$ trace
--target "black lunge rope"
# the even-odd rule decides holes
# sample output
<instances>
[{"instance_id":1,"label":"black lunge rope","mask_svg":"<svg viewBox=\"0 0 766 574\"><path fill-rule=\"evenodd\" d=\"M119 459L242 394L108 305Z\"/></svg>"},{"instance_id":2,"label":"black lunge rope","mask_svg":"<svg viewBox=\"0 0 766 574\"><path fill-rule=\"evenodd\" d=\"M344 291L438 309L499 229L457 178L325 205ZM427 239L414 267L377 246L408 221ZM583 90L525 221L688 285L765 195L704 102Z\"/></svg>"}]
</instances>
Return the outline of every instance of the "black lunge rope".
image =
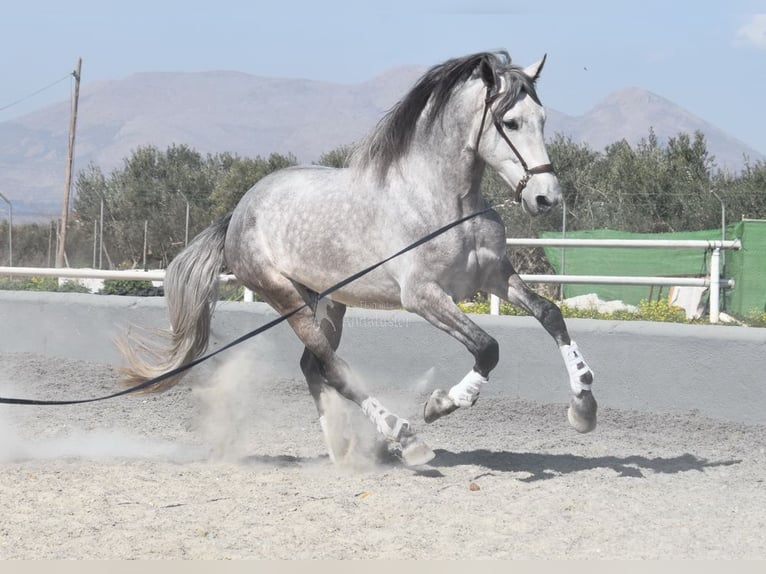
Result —
<instances>
[{"instance_id":1,"label":"black lunge rope","mask_svg":"<svg viewBox=\"0 0 766 574\"><path fill-rule=\"evenodd\" d=\"M74 400L41 400L0 397L0 404L47 406L80 404L101 401L137 392L155 385L160 382L190 369L222 352L262 333L287 320L302 310L310 306L308 302L303 305L234 340L220 348L163 374L132 387L102 397ZM494 209L494 207L488 207L484 209L456 220L430 233L390 256L344 279L332 286L317 294L311 305L318 303L322 299L396 258L424 244L451 229L459 225Z\"/></svg>"}]
</instances>

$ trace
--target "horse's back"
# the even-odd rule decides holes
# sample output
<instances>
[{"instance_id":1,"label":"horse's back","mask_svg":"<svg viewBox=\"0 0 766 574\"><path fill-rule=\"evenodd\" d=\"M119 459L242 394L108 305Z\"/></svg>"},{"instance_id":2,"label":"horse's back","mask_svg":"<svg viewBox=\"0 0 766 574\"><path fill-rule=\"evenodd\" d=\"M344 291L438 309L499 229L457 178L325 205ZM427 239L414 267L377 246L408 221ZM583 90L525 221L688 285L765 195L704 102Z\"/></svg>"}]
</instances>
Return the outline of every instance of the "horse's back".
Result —
<instances>
[{"instance_id":1,"label":"horse's back","mask_svg":"<svg viewBox=\"0 0 766 574\"><path fill-rule=\"evenodd\" d=\"M258 180L244 195L234 210L235 217L238 212L245 211L256 208L262 208L275 200L282 204L301 199L305 200L322 191L334 188L339 189L340 183L345 177L347 169L308 165L289 167L275 171Z\"/></svg>"},{"instance_id":2,"label":"horse's back","mask_svg":"<svg viewBox=\"0 0 766 574\"><path fill-rule=\"evenodd\" d=\"M379 213L365 196L365 186L354 185L354 176L349 170L314 166L288 168L264 177L247 192L233 212L226 240L226 263L235 274L254 274L266 270L275 271L311 289L321 290L380 259L390 249L380 242L391 240L375 228L381 224L374 214ZM365 283L379 295L381 284L389 291L396 286L380 273L370 281L362 280L352 287L360 294L349 296L349 300L373 296L365 290Z\"/></svg>"}]
</instances>

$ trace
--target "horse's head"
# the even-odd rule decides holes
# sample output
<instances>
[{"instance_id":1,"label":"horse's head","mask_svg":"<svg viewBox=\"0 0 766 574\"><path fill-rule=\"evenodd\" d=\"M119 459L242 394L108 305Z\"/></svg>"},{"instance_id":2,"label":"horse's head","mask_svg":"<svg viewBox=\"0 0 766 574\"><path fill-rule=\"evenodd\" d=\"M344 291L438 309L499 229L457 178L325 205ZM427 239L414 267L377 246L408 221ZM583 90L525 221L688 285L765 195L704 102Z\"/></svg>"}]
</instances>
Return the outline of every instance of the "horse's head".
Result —
<instances>
[{"instance_id":1,"label":"horse's head","mask_svg":"<svg viewBox=\"0 0 766 574\"><path fill-rule=\"evenodd\" d=\"M528 213L535 215L546 212L557 205L561 199L561 188L550 161L545 147L543 131L545 120L545 111L536 93L535 84L546 62L544 57L540 61L524 69L502 62L495 58L488 58L479 63L478 74L484 84L481 121L476 141L478 154L489 164L514 191L514 200L522 204Z\"/></svg>"}]
</instances>

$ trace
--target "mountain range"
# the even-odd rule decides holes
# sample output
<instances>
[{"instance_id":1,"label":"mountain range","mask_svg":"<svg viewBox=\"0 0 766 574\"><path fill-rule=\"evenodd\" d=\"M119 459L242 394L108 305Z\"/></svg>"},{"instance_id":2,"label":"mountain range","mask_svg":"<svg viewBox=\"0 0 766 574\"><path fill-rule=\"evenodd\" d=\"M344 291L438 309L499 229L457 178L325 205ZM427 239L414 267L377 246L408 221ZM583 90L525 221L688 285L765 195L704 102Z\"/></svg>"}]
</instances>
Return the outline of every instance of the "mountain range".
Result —
<instances>
[{"instance_id":1,"label":"mountain range","mask_svg":"<svg viewBox=\"0 0 766 574\"><path fill-rule=\"evenodd\" d=\"M139 73L120 80L83 84L80 96L75 152L75 171L94 163L107 173L116 168L139 146L153 145L163 149L172 144L186 144L203 153L233 152L245 157L267 156L273 152L294 154L302 163L316 161L324 152L360 140L404 94L425 69L421 67L401 67L387 71L361 84L343 84L297 79L268 78L233 72L165 73ZM719 168L738 172L746 156L753 160L765 159L762 154L657 94L633 86L610 94L583 115L572 116L549 108L546 135L561 133L598 150L623 138L633 145L647 136L651 126L661 142L682 132L702 131ZM13 202L15 213L24 218L46 218L58 216L63 195L70 111L69 101L50 105L10 121L0 123L0 191Z\"/></svg>"}]
</instances>

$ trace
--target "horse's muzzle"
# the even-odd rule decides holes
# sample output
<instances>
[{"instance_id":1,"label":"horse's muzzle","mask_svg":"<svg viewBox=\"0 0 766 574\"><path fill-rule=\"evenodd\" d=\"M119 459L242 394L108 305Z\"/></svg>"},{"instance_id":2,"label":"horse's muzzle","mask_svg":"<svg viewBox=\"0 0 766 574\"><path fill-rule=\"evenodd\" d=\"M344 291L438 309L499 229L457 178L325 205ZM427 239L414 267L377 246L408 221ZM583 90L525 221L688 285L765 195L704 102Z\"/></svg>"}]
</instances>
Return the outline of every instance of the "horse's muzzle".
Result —
<instances>
[{"instance_id":1,"label":"horse's muzzle","mask_svg":"<svg viewBox=\"0 0 766 574\"><path fill-rule=\"evenodd\" d=\"M549 185L545 185L527 190L527 194L523 196L519 194L518 199L526 211L531 215L540 215L549 212L559 204L562 196L558 181L554 179Z\"/></svg>"}]
</instances>

